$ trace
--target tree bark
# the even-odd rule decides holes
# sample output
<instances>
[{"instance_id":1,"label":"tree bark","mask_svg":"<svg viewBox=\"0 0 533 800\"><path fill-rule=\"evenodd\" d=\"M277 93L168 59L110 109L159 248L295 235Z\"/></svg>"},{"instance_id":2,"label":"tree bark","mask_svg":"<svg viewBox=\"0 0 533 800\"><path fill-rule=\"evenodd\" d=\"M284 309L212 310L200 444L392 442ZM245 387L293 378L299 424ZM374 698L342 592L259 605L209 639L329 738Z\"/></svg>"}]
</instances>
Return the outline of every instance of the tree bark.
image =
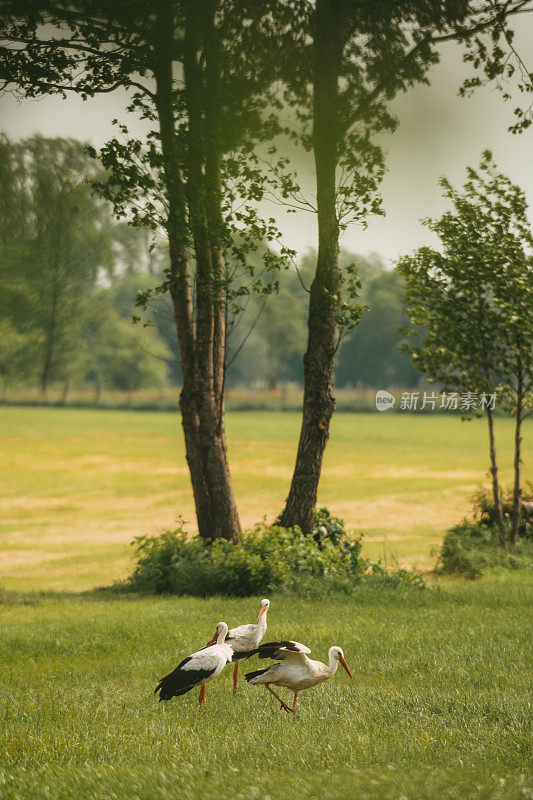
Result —
<instances>
[{"instance_id":1,"label":"tree bark","mask_svg":"<svg viewBox=\"0 0 533 800\"><path fill-rule=\"evenodd\" d=\"M208 137L217 154L216 107L218 98L210 92L210 128L206 134L207 95L206 80L198 60L198 51L204 37L213 35L215 3L208 1L203 3L190 3L185 26L184 59L185 99L187 107L189 128L188 171L186 187L189 217L196 257L197 343L196 341L199 390L197 394L200 425L200 446L206 478L214 512L212 536L237 539L241 530L229 469L223 419L221 373L225 365L219 346L225 339L225 312L219 293L220 280L215 273L220 267L221 254L214 228L220 223L219 160L208 159ZM210 59L210 73L216 71L217 65ZM211 169L210 181L204 172L209 165ZM216 269L213 263L213 255L217 258ZM211 84L216 76L211 75Z\"/></svg>"},{"instance_id":2,"label":"tree bark","mask_svg":"<svg viewBox=\"0 0 533 800\"><path fill-rule=\"evenodd\" d=\"M313 145L315 162L318 223L318 252L315 276L311 287L308 326L308 342L304 360L304 383L303 416L295 466L288 498L278 522L285 527L299 526L304 533L311 534L313 526L313 511L316 501L324 451L329 437L329 427L335 404L332 389L332 377L336 345L336 317L339 289L338 246L339 228L336 212L336 186L337 142L339 126L338 83L342 44L338 29L339 21L335 0L317 0L315 15L313 48L314 54L313 79Z\"/></svg>"},{"instance_id":3,"label":"tree bark","mask_svg":"<svg viewBox=\"0 0 533 800\"><path fill-rule=\"evenodd\" d=\"M47 397L51 372L55 357L56 343L57 314L58 310L58 289L57 264L54 268L54 277L52 287L51 307L48 326L45 333L45 355L43 368L41 376L41 396Z\"/></svg>"},{"instance_id":4,"label":"tree bark","mask_svg":"<svg viewBox=\"0 0 533 800\"><path fill-rule=\"evenodd\" d=\"M521 429L523 409L524 381L524 372L522 360L518 357L517 372L517 397L514 442L514 471L513 502L511 520L510 544L513 548L516 544L521 517L521 505L520 501L521 497L520 474L521 452Z\"/></svg>"},{"instance_id":5,"label":"tree bark","mask_svg":"<svg viewBox=\"0 0 533 800\"><path fill-rule=\"evenodd\" d=\"M496 514L498 534L500 545L505 548L506 542L506 534L502 508L497 466L494 431L493 414L491 408L486 408L489 436L490 471L491 473L493 498Z\"/></svg>"},{"instance_id":6,"label":"tree bark","mask_svg":"<svg viewBox=\"0 0 533 800\"><path fill-rule=\"evenodd\" d=\"M199 41L199 19L195 6L191 3L186 36L185 73L189 122L188 172L184 181L180 172L181 161L173 111L172 63L174 27L172 4L169 0L161 0L154 64L154 76L156 80L156 104L159 120L165 179L169 204L167 225L170 253L170 286L181 356L183 380L180 403L187 458L194 495L199 534L206 538L238 538L241 530L229 471L224 429L215 396L214 359L213 355L215 320L212 285L212 259L207 227L204 193L202 137L202 91L197 52ZM196 261L196 320L187 263L188 227L192 232Z\"/></svg>"},{"instance_id":7,"label":"tree bark","mask_svg":"<svg viewBox=\"0 0 533 800\"><path fill-rule=\"evenodd\" d=\"M233 538L240 537L241 529L229 468L225 427L225 379L227 364L227 291L223 239L225 232L222 210L221 150L220 123L220 60L219 45L215 26L216 0L207 0L202 16L203 22L203 37L205 53L205 128L208 135L204 137L205 148L206 210L208 238L211 252L213 319L213 388L216 419L216 435L222 466L222 494L229 526L233 531Z\"/></svg>"}]
</instances>

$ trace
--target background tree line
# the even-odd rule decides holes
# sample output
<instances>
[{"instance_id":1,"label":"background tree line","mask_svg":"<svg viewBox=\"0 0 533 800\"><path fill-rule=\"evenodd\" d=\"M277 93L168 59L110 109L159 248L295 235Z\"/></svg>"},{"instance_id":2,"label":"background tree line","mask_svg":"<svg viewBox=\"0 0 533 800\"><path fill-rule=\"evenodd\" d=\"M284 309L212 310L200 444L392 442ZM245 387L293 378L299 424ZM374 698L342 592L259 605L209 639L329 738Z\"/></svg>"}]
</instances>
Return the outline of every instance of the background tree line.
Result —
<instances>
[{"instance_id":1,"label":"background tree line","mask_svg":"<svg viewBox=\"0 0 533 800\"><path fill-rule=\"evenodd\" d=\"M100 176L93 159L88 158L84 144L74 140L37 138L16 142L0 137L0 308L2 339L0 362L4 397L13 383L38 386L45 396L51 384L60 385L65 400L71 386L92 388L98 401L104 389L131 393L138 389L181 385L181 371L170 306L166 298L153 298L147 315L136 325L132 324L137 294L154 287L161 281L166 262L163 248L150 249L150 232L115 221L110 205L95 194L90 182ZM294 268L279 275L280 289L268 301L254 296L249 298L243 330L235 329L228 371L229 385L276 387L285 380L301 384L303 377L301 357L305 347L307 307L300 282L310 284L315 256L311 249L300 261L298 275ZM398 327L406 321L399 274L386 268L378 255L367 257L341 251L341 260L356 262L362 281L361 300L369 308L358 328L342 343L336 371L336 385L394 386L409 387L416 384L420 376L407 357L398 351Z\"/></svg>"},{"instance_id":2,"label":"background tree line","mask_svg":"<svg viewBox=\"0 0 533 800\"><path fill-rule=\"evenodd\" d=\"M0 143L0 322L2 337L0 364L4 396L11 384L19 381L38 386L45 396L51 384L62 384L64 399L73 383L90 383L98 396L103 387L130 392L144 386L160 386L166 382L170 352L163 337L150 328L135 327L131 324L133 297L142 281L150 280L150 274L132 276L146 268L146 235L114 220L109 205L95 196L88 181L95 176L95 165L87 156L83 144L74 140L35 138L15 143L2 135Z\"/></svg>"}]
</instances>

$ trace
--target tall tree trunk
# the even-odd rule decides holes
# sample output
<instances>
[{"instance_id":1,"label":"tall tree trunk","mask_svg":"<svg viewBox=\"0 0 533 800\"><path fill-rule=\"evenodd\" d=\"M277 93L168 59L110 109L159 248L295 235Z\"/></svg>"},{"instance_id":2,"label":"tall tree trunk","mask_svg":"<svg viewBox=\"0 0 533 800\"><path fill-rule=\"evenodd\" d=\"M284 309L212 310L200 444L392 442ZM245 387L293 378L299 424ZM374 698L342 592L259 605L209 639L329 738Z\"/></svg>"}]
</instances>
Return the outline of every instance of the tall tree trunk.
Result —
<instances>
[{"instance_id":1,"label":"tall tree trunk","mask_svg":"<svg viewBox=\"0 0 533 800\"><path fill-rule=\"evenodd\" d=\"M223 426L219 424L218 408L215 398L213 370L214 317L211 284L211 256L202 197L203 186L201 141L193 142L193 162L185 184L179 171L181 161L173 111L172 68L174 37L173 5L171 0L161 0L154 66L156 85L156 104L159 120L165 179L169 204L167 227L170 252L170 288L180 348L183 380L180 403L187 458L194 495L199 533L206 538L239 538L240 527L228 466ZM195 322L192 294L187 264L188 224L192 228L197 264L197 318ZM188 31L188 79L197 80L196 50L198 41L196 27ZM191 140L201 126L201 107L195 106L197 96L191 94L189 111L192 115Z\"/></svg>"},{"instance_id":2,"label":"tall tree trunk","mask_svg":"<svg viewBox=\"0 0 533 800\"><path fill-rule=\"evenodd\" d=\"M493 498L496 515L499 541L501 546L505 548L506 542L506 534L502 508L497 466L495 442L493 414L491 408L486 408L489 436L490 471L491 473Z\"/></svg>"},{"instance_id":3,"label":"tall tree trunk","mask_svg":"<svg viewBox=\"0 0 533 800\"><path fill-rule=\"evenodd\" d=\"M187 261L187 227L185 193L179 167L180 162L173 109L172 70L174 35L173 5L171 0L160 0L158 25L155 49L154 75L156 82L156 94L155 99L160 129L164 174L169 206L167 222L167 232L169 240L170 272L170 289L181 356L182 372L182 389L180 395L180 406L187 461L193 490L199 534L208 538L212 517L211 503L202 467L199 440L199 422L196 404L196 363L195 346L196 334L193 304Z\"/></svg>"},{"instance_id":4,"label":"tall tree trunk","mask_svg":"<svg viewBox=\"0 0 533 800\"><path fill-rule=\"evenodd\" d=\"M228 519L234 531L234 537L240 536L241 528L229 468L225 427L225 379L227 363L227 301L226 270L223 241L225 236L225 229L222 211L221 145L220 126L220 54L215 22L217 0L206 0L202 13L202 31L205 53L205 127L207 134L203 139L205 146L205 184L207 231L211 254L212 274L211 278L213 311L213 391L217 418L216 435L223 468L223 493Z\"/></svg>"},{"instance_id":5,"label":"tall tree trunk","mask_svg":"<svg viewBox=\"0 0 533 800\"><path fill-rule=\"evenodd\" d=\"M313 525L313 511L316 501L324 451L329 437L329 427L335 404L332 389L332 377L336 345L336 317L339 289L338 246L339 228L336 213L336 186L337 140L339 127L338 80L342 45L338 29L339 21L335 0L317 0L314 31L313 106L313 143L315 163L318 222L318 253L316 270L310 293L307 350L304 357L304 391L302 424L295 466L288 498L279 520L281 525L288 527L298 525L304 533L311 534Z\"/></svg>"},{"instance_id":6,"label":"tall tree trunk","mask_svg":"<svg viewBox=\"0 0 533 800\"><path fill-rule=\"evenodd\" d=\"M211 34L215 4L209 0L199 3L195 0L189 5L185 27L184 50L184 68L185 98L188 116L188 172L186 186L189 220L193 238L197 265L196 277L197 327L196 345L199 389L197 394L198 402L200 445L205 473L214 513L211 536L238 539L241 529L229 469L223 422L220 371L225 366L219 360L221 339L225 330L225 313L220 317L223 311L213 257L218 255L218 248L213 245L218 240L209 235L219 221L212 210L220 200L218 175L212 175L209 184L204 171L207 167L207 139L204 116L207 104L206 88L203 71L199 62L199 50L204 34ZM213 106L210 121L213 126L217 123ZM216 135L216 129L207 133L211 142ZM216 104L217 96L211 96L212 106ZM218 66L211 61L211 72Z\"/></svg>"},{"instance_id":7,"label":"tall tree trunk","mask_svg":"<svg viewBox=\"0 0 533 800\"><path fill-rule=\"evenodd\" d=\"M517 395L514 444L514 471L513 502L511 520L510 543L513 548L516 544L521 518L521 505L520 501L521 497L520 474L521 452L521 429L523 409L524 379L524 374L523 363L519 356L517 368Z\"/></svg>"}]
</instances>

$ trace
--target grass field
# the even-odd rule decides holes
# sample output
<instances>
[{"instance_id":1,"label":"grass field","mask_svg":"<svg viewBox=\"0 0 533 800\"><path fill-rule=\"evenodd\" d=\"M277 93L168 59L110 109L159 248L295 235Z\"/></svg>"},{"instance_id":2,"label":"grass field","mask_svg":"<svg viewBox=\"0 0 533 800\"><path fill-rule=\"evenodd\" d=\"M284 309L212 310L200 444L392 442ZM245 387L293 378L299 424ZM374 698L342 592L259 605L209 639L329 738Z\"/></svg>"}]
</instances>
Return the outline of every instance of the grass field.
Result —
<instances>
[{"instance_id":1,"label":"grass field","mask_svg":"<svg viewBox=\"0 0 533 800\"><path fill-rule=\"evenodd\" d=\"M353 674L352 682L342 669L330 682L300 694L299 719L295 726L265 689L240 683L237 698L232 699L230 667L206 690L207 706L198 712L196 692L160 705L152 693L158 679L211 635L213 624L223 617L231 624L253 619L257 610L255 600L113 599L90 595L66 599L46 597L0 605L0 797L4 800L243 800L289 800L293 798L329 798L333 800L515 800L532 797L526 778L530 741L528 668L530 664L531 580L522 572L472 583L448 582L436 590L385 591L366 585L349 598L315 601L273 595L267 638L291 636L310 645L316 657L325 659L331 643L342 646Z\"/></svg>"},{"instance_id":2,"label":"grass field","mask_svg":"<svg viewBox=\"0 0 533 800\"><path fill-rule=\"evenodd\" d=\"M526 571L493 573L477 582L443 581L426 591L360 584L351 596L314 599L284 595L272 595L267 638L293 637L311 646L315 657L326 659L331 644L343 646L354 680L340 670L332 681L300 695L299 720L295 726L263 688L241 684L237 698L232 697L230 668L207 691L207 707L198 711L196 693L159 705L153 695L155 683L185 655L207 641L217 621L224 619L231 625L255 619L257 600L128 597L100 591L82 591L125 575L131 565L129 543L133 536L170 526L178 513L192 521L193 509L178 419L172 414L52 409L3 408L0 412L0 502L3 510L0 538L0 634L0 799L7 800L286 800L309 798L340 800L521 800L533 797L527 771L530 761L529 670L533 578ZM458 418L345 414L335 417L319 498L366 536L365 553L424 567L432 564L430 550L446 529L469 510L468 496L485 477L486 440L483 422L461 424ZM296 414L232 413L228 419L233 474L243 521L247 525L280 509L291 474L299 422ZM509 421L497 420L503 477L510 478L512 430Z\"/></svg>"},{"instance_id":3,"label":"grass field","mask_svg":"<svg viewBox=\"0 0 533 800\"><path fill-rule=\"evenodd\" d=\"M132 537L172 526L178 514L193 524L194 511L178 416L168 413L1 407L0 412L0 584L10 589L83 590L123 577L130 570ZM404 414L338 414L334 419L318 499L344 518L349 527L365 533L364 554L423 568L432 567L431 550L447 527L460 520L469 510L469 495L481 482L486 482L487 446L484 420L461 424L459 417ZM271 520L281 507L289 485L299 429L299 415L288 413L229 413L228 426L232 472L243 523L248 526L264 517ZM496 422L502 479L510 481L512 449L512 421L503 419ZM524 475L532 474L531 422L524 433Z\"/></svg>"}]
</instances>

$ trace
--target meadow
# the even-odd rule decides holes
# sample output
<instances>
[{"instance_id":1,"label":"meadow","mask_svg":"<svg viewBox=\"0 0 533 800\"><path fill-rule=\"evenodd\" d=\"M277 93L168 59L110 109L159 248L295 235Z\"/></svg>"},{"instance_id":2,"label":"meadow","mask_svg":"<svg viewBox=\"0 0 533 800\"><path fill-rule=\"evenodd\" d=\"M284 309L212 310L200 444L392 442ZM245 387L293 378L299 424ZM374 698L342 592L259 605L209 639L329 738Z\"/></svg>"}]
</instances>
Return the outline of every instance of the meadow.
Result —
<instances>
[{"instance_id":1,"label":"meadow","mask_svg":"<svg viewBox=\"0 0 533 800\"><path fill-rule=\"evenodd\" d=\"M532 796L526 772L530 753L529 685L531 604L531 577L518 573L490 577L478 583L448 582L437 589L392 591L363 585L350 597L316 600L272 595L267 638L291 636L311 646L315 657L326 659L330 644L342 645L353 674L353 681L340 669L331 681L299 694L299 717L295 725L264 688L241 683L234 699L230 667L206 689L206 706L199 712L196 691L161 705L152 694L158 680L186 654L206 642L219 618L234 624L255 619L256 600L149 598L106 599L105 595L8 597L0 608L0 795L3 800L177 800L324 798L372 800L516 800ZM251 658L249 670L259 664Z\"/></svg>"},{"instance_id":2,"label":"meadow","mask_svg":"<svg viewBox=\"0 0 533 800\"><path fill-rule=\"evenodd\" d=\"M160 705L152 693L158 680L186 655L208 641L219 619L234 625L256 619L257 599L141 597L95 589L125 575L131 567L130 539L172 525L177 513L192 521L193 509L178 419L172 414L41 408L2 408L0 412L1 461L0 600L0 796L1 800L226 800L279 800L326 797L335 800L515 800L533 797L528 770L530 760L529 675L533 577L525 571L493 572L479 581L439 580L426 589L380 587L365 579L352 594L327 598L272 594L267 639L292 637L309 645L315 658L325 659L332 643L343 647L354 680L340 670L331 681L301 694L296 725L264 689L241 682L235 699L231 692L231 668L206 689L207 705L198 711L196 692ZM365 535L365 555L431 568L431 549L446 528L467 514L470 494L486 477L486 439L483 421L462 424L457 417L341 414L335 418L319 499ZM243 520L248 525L279 510L289 481L298 430L298 415L266 412L228 414L232 469ZM503 477L510 477L512 431L508 420L497 420Z\"/></svg>"},{"instance_id":3,"label":"meadow","mask_svg":"<svg viewBox=\"0 0 533 800\"><path fill-rule=\"evenodd\" d=\"M136 536L172 527L178 514L194 529L194 510L178 415L172 413L19 407L0 407L0 584L11 590L38 590L79 591L107 584L128 574L132 564L130 542ZM318 500L344 519L350 528L365 535L363 555L426 570L433 566L432 548L439 543L445 529L463 518L470 508L469 497L478 485L487 482L487 439L484 419L462 423L457 416L338 413L334 418ZM231 412L227 420L232 472L243 524L248 527L265 517L271 521L281 508L289 485L299 430L299 417L296 413L254 412ZM507 419L497 419L497 438L503 482L511 482L512 422ZM532 474L531 421L524 430L524 475Z\"/></svg>"}]
</instances>

